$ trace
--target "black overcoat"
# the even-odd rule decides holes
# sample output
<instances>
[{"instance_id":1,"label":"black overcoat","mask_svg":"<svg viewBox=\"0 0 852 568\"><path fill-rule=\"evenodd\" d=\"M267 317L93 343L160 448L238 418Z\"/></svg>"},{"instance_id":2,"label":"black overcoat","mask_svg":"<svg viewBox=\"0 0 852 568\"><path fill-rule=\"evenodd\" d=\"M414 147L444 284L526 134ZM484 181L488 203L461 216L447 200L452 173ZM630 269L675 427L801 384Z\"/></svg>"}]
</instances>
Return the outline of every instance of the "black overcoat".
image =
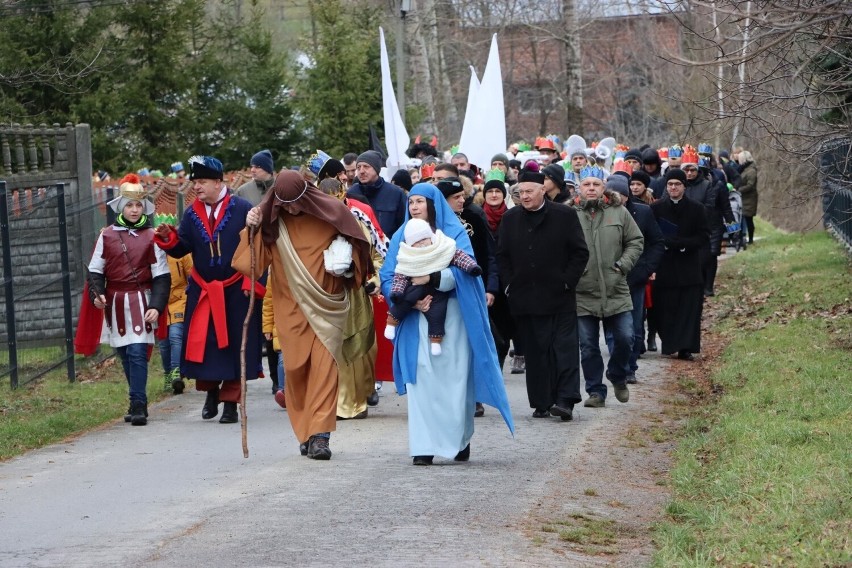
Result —
<instances>
[{"instance_id":1,"label":"black overcoat","mask_svg":"<svg viewBox=\"0 0 852 568\"><path fill-rule=\"evenodd\" d=\"M576 212L569 206L545 200L543 207L532 213L519 206L508 210L503 217L499 230L497 260L501 286L506 293L512 315L547 315L559 312L576 311L576 286L588 262L589 254L584 235Z\"/></svg>"},{"instance_id":2,"label":"black overcoat","mask_svg":"<svg viewBox=\"0 0 852 568\"><path fill-rule=\"evenodd\" d=\"M703 284L703 276L700 251L709 244L709 230L704 206L684 196L677 205L669 199L656 202L650 206L663 232L666 249L657 271L655 287L676 287ZM671 234L672 225L678 226L675 234Z\"/></svg>"}]
</instances>

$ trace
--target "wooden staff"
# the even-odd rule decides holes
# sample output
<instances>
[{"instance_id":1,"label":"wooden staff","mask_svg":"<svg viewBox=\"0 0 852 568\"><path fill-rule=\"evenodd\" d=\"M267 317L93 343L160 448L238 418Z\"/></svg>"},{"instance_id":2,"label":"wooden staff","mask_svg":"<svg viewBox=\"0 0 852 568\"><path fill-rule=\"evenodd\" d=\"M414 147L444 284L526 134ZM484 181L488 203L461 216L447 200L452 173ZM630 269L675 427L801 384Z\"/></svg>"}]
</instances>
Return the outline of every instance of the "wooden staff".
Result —
<instances>
[{"instance_id":1,"label":"wooden staff","mask_svg":"<svg viewBox=\"0 0 852 568\"><path fill-rule=\"evenodd\" d=\"M242 446L244 458L249 458L249 453L247 439L247 424L246 401L247 380L246 373L246 349L248 328L254 307L255 293L254 293L256 277L255 278L256 258L253 242L255 227L251 226L248 233L248 244L250 251L250 282L249 303L247 313L243 325L241 344L241 393L240 400L241 430Z\"/></svg>"}]
</instances>

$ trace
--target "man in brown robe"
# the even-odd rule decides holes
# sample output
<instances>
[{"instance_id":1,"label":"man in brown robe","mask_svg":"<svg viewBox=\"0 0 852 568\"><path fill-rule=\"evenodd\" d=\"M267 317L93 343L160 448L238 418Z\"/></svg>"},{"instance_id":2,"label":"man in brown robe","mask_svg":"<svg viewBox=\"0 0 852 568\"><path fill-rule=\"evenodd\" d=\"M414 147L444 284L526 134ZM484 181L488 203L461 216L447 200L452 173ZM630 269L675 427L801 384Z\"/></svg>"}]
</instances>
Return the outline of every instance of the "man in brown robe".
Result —
<instances>
[{"instance_id":1,"label":"man in brown robe","mask_svg":"<svg viewBox=\"0 0 852 568\"><path fill-rule=\"evenodd\" d=\"M260 274L270 265L276 283L272 297L275 326L279 337L284 338L282 349L286 375L285 392L288 414L302 454L314 459L328 460L331 456L329 445L330 432L335 430L338 393L338 364L360 357L359 346L366 343L347 323L350 306L349 291L361 287L372 270L369 244L360 226L343 203L321 192L296 172L284 171L279 176L259 207L251 209L246 220L248 226L260 227L260 237L254 240L256 259L255 274ZM244 229L232 266L247 275L251 269L247 233ZM346 257L347 242L351 247L351 257Z\"/></svg>"}]
</instances>

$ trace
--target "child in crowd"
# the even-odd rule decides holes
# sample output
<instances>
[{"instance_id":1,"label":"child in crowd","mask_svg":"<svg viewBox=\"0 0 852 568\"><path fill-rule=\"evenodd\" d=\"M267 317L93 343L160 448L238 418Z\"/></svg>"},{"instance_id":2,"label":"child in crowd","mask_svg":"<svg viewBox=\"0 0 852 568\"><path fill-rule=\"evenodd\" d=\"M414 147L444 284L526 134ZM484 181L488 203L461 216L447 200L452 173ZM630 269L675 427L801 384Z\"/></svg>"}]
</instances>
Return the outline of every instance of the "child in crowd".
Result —
<instances>
[{"instance_id":1,"label":"child in crowd","mask_svg":"<svg viewBox=\"0 0 852 568\"><path fill-rule=\"evenodd\" d=\"M145 425L147 421L147 380L149 347L155 343L155 328L161 313L165 310L170 288L170 273L164 252L153 243L154 232L151 219L154 212L154 204L145 198L145 191L136 174L129 174L120 181L119 196L108 203L117 216L116 222L103 230L99 235L89 266L89 296L94 307L103 311L101 318L84 319L81 313L80 326L91 332L101 331L101 343L109 343L119 354L128 384L130 404L125 420L133 425Z\"/></svg>"},{"instance_id":2,"label":"child in crowd","mask_svg":"<svg viewBox=\"0 0 852 568\"><path fill-rule=\"evenodd\" d=\"M474 276L480 275L483 271L472 257L456 247L455 241L440 231L434 232L426 221L419 219L410 219L404 229L404 241L399 245L398 262L391 286L391 299L393 304L389 309L385 337L394 340L396 327L414 307L417 302L428 296L432 297L430 309L424 313L428 326L432 355L440 355L442 351L440 344L445 334L444 325L449 293L438 290L431 276L452 265Z\"/></svg>"}]
</instances>

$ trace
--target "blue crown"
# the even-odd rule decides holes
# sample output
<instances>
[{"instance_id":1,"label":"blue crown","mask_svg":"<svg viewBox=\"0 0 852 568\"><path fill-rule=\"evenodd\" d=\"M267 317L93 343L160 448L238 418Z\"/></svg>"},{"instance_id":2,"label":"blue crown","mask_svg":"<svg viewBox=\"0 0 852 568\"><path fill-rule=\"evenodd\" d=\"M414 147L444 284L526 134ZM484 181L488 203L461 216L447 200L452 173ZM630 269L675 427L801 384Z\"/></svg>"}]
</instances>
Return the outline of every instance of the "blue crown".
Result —
<instances>
[{"instance_id":1,"label":"blue crown","mask_svg":"<svg viewBox=\"0 0 852 568\"><path fill-rule=\"evenodd\" d=\"M171 164L170 168L172 172L176 173L184 170L184 166L183 166L182 162L176 162Z\"/></svg>"},{"instance_id":2,"label":"blue crown","mask_svg":"<svg viewBox=\"0 0 852 568\"><path fill-rule=\"evenodd\" d=\"M324 152L318 149L316 153L309 158L307 165L309 169L313 174L318 176L320 171L325 164L331 157Z\"/></svg>"},{"instance_id":3,"label":"blue crown","mask_svg":"<svg viewBox=\"0 0 852 568\"><path fill-rule=\"evenodd\" d=\"M577 175L571 170L565 170L565 177L564 175L565 182L571 184L576 187L578 184Z\"/></svg>"},{"instance_id":4,"label":"blue crown","mask_svg":"<svg viewBox=\"0 0 852 568\"><path fill-rule=\"evenodd\" d=\"M590 177L597 178L601 180L605 180L607 178L607 174L605 170L599 166L595 165L588 165L581 169L579 174L579 178L581 181L585 179Z\"/></svg>"},{"instance_id":5,"label":"blue crown","mask_svg":"<svg viewBox=\"0 0 852 568\"><path fill-rule=\"evenodd\" d=\"M681 158L683 155L683 148L678 145L674 145L669 148L668 153L668 158Z\"/></svg>"},{"instance_id":6,"label":"blue crown","mask_svg":"<svg viewBox=\"0 0 852 568\"><path fill-rule=\"evenodd\" d=\"M704 143L700 143L698 146L697 150L699 154L705 154L707 155L712 154L713 150L712 146L710 144Z\"/></svg>"},{"instance_id":7,"label":"blue crown","mask_svg":"<svg viewBox=\"0 0 852 568\"><path fill-rule=\"evenodd\" d=\"M709 169L710 167L710 162L708 158L704 157L700 157L699 160L698 166L701 168L705 168Z\"/></svg>"}]
</instances>

